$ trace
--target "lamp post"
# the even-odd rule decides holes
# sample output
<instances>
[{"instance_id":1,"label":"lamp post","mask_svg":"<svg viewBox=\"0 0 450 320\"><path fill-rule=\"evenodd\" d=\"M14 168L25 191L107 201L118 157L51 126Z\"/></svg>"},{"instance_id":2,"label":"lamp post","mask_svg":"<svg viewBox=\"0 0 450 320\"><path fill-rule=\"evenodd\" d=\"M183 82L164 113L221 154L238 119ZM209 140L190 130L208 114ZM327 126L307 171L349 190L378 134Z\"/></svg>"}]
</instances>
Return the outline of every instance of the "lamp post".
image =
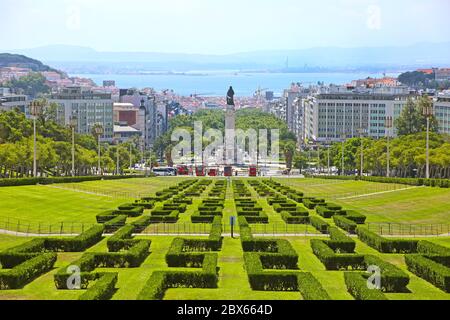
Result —
<instances>
[{"instance_id":1,"label":"lamp post","mask_svg":"<svg viewBox=\"0 0 450 320\"><path fill-rule=\"evenodd\" d=\"M389 179L390 175L390 138L391 132L390 134L391 129L393 126L393 118L392 116L388 116L385 120L385 125L387 140L387 173L386 175Z\"/></svg>"},{"instance_id":2,"label":"lamp post","mask_svg":"<svg viewBox=\"0 0 450 320\"><path fill-rule=\"evenodd\" d=\"M98 175L102 175L101 164L101 142L100 144L101 137L104 133L104 129L102 125L100 124L96 124L94 130L95 133L97 137L98 141Z\"/></svg>"},{"instance_id":3,"label":"lamp post","mask_svg":"<svg viewBox=\"0 0 450 320\"><path fill-rule=\"evenodd\" d=\"M344 176L345 176L345 146L346 134L344 133L342 134L341 135L342 145L342 149L341 154L342 152L341 163L341 175Z\"/></svg>"},{"instance_id":4,"label":"lamp post","mask_svg":"<svg viewBox=\"0 0 450 320\"><path fill-rule=\"evenodd\" d=\"M120 175L120 154L119 150L120 142L118 139L117 143L116 154L116 174L119 175Z\"/></svg>"},{"instance_id":5,"label":"lamp post","mask_svg":"<svg viewBox=\"0 0 450 320\"><path fill-rule=\"evenodd\" d=\"M321 169L320 149L320 145L318 143L317 147L318 159L318 172L320 175L321 171L320 169Z\"/></svg>"},{"instance_id":6,"label":"lamp post","mask_svg":"<svg viewBox=\"0 0 450 320\"><path fill-rule=\"evenodd\" d=\"M132 168L132 145L130 141L129 150L129 164L130 162L129 167L131 171Z\"/></svg>"},{"instance_id":7,"label":"lamp post","mask_svg":"<svg viewBox=\"0 0 450 320\"><path fill-rule=\"evenodd\" d=\"M363 138L367 132L367 130L363 128L359 128L358 131L358 132L360 136L360 173L360 177L363 177L364 167L364 153Z\"/></svg>"},{"instance_id":8,"label":"lamp post","mask_svg":"<svg viewBox=\"0 0 450 320\"><path fill-rule=\"evenodd\" d=\"M30 109L30 113L33 117L33 177L37 177L37 138L36 125L36 121L37 117L41 111L42 105L42 103L38 101L35 100L31 102Z\"/></svg>"},{"instance_id":9,"label":"lamp post","mask_svg":"<svg viewBox=\"0 0 450 320\"><path fill-rule=\"evenodd\" d=\"M432 104L428 104L423 107L423 114L426 118L426 145L426 179L430 179L430 171L429 142L430 121L430 119L433 115L433 108Z\"/></svg>"},{"instance_id":10,"label":"lamp post","mask_svg":"<svg viewBox=\"0 0 450 320\"><path fill-rule=\"evenodd\" d=\"M72 134L72 144L71 153L72 161L71 174L73 178L75 175L75 129L78 123L78 118L75 116L71 116L70 119L70 126Z\"/></svg>"},{"instance_id":11,"label":"lamp post","mask_svg":"<svg viewBox=\"0 0 450 320\"><path fill-rule=\"evenodd\" d=\"M331 143L329 138L327 137L326 143L327 151L327 165L328 175L331 175L331 166L330 155L330 151Z\"/></svg>"}]
</instances>

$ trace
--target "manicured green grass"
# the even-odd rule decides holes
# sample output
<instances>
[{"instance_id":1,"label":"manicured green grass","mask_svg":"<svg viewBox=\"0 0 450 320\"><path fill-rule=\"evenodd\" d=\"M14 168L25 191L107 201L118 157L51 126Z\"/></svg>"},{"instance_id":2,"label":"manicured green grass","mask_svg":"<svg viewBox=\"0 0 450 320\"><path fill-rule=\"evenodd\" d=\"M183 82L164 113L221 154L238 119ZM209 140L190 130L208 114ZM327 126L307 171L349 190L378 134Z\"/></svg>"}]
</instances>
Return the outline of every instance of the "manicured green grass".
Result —
<instances>
[{"instance_id":1,"label":"manicured green grass","mask_svg":"<svg viewBox=\"0 0 450 320\"><path fill-rule=\"evenodd\" d=\"M91 181L73 184L59 184L58 187L65 188L87 192L108 195L117 198L125 198L123 199L137 198L152 195L156 192L168 187L175 185L184 180L190 177L153 177L151 178L142 178L115 180Z\"/></svg>"},{"instance_id":2,"label":"manicured green grass","mask_svg":"<svg viewBox=\"0 0 450 320\"><path fill-rule=\"evenodd\" d=\"M392 184L386 184L361 181L348 181L317 179L277 179L277 181L295 188L304 192L306 196L319 196L336 203L338 203L349 209L354 209L359 211L367 216L367 222L384 222L414 224L450 224L450 189L446 189L427 187L421 187L408 189L404 186ZM363 196L354 197L357 195L367 195Z\"/></svg>"},{"instance_id":3,"label":"manicured green grass","mask_svg":"<svg viewBox=\"0 0 450 320\"><path fill-rule=\"evenodd\" d=\"M0 188L0 216L19 216L23 219L35 221L78 221L95 222L95 215L101 211L115 208L126 200L90 194L79 186L91 183L83 183L61 188L37 186ZM419 188L358 198L331 201L342 203L345 207L357 209L368 216L369 221L393 221L410 222L449 221L449 209L450 190L433 188ZM244 265L242 246L240 240L226 237L223 242L222 250L218 252L219 282L217 289L171 289L166 292L165 299L172 300L193 300L198 299L219 300L302 300L300 292L275 292L253 291L250 287ZM178 268L168 268L164 258L176 234L172 236L140 236L136 238L152 239L151 253L139 268L119 269L97 269L101 271L119 272L119 278L113 300L134 300L153 272L159 270L178 270ZM299 256L298 266L300 271L312 272L333 300L351 300L354 298L347 292L343 271L327 271L312 251L310 244L311 237L276 237L289 240ZM11 299L17 300L26 299L69 300L78 298L84 291L56 290L53 277L59 268L67 265L81 257L82 253L58 253L58 259L54 269L38 278L20 290L0 290L0 300ZM411 279L408 293L387 294L388 299L409 300L424 300L429 299L450 300L450 294L445 293L424 280L407 271L403 254L381 254L356 239L357 245L356 252L363 254L372 254L399 267L408 273ZM182 178L152 178L117 181L102 181L92 183L99 186L104 194L114 192L121 184L129 192L137 192L142 189L152 193L179 182ZM357 182L335 183L325 180L278 179L281 183L293 186L309 195L308 188L330 188L334 186L340 192L362 188ZM256 199L269 216L269 225L252 225L253 233L258 233L278 225L283 226L274 233L283 233L282 227L288 228L279 214L274 211L265 198L258 197L250 186L252 198ZM211 186L180 216L178 226L195 225L190 223L190 217L207 194ZM231 188L228 188L225 204L223 223L228 224L230 216L236 215ZM25 242L31 239L0 235L0 251ZM106 238L87 251L92 252L107 252ZM425 239L450 248L450 238L427 238ZM369 182L364 182L372 192L377 192L377 186ZM301 225L296 227L313 232L313 228ZM78 191L64 190L77 187ZM310 210L310 215L316 215L315 210ZM322 187L314 186L323 181ZM333 219L326 220L333 225Z\"/></svg>"},{"instance_id":4,"label":"manicured green grass","mask_svg":"<svg viewBox=\"0 0 450 320\"><path fill-rule=\"evenodd\" d=\"M421 187L413 189L361 198L348 199L339 201L347 207L358 209L361 213L366 214L368 218L367 222L390 222L401 223L424 224L450 224L450 189L446 189L426 187Z\"/></svg>"},{"instance_id":5,"label":"manicured green grass","mask_svg":"<svg viewBox=\"0 0 450 320\"><path fill-rule=\"evenodd\" d=\"M389 191L403 189L407 188L408 186L397 184L389 184L372 182L360 181L331 180L327 179L317 179L285 178L279 178L274 180L283 184L304 192L310 196L319 197L330 199L334 198L355 196L357 195Z\"/></svg>"},{"instance_id":6,"label":"manicured green grass","mask_svg":"<svg viewBox=\"0 0 450 320\"><path fill-rule=\"evenodd\" d=\"M7 222L7 218L11 218L11 224L16 223L18 219L27 222L39 222L43 224L56 224L62 222L70 223L74 222L79 223L96 223L95 216L102 211L114 209L119 205L131 200L109 196L90 194L89 191L83 190L83 186L88 185L92 185L102 189L106 194L108 190L140 190L145 191L146 195L152 195L157 191L161 190L169 186L175 185L180 181L179 179L155 178L142 179L135 179L111 181L99 181L70 184L70 188L66 185L34 186L6 187L0 188L0 230ZM14 228L8 230L17 230L15 225ZM24 229L23 225L20 230Z\"/></svg>"}]
</instances>

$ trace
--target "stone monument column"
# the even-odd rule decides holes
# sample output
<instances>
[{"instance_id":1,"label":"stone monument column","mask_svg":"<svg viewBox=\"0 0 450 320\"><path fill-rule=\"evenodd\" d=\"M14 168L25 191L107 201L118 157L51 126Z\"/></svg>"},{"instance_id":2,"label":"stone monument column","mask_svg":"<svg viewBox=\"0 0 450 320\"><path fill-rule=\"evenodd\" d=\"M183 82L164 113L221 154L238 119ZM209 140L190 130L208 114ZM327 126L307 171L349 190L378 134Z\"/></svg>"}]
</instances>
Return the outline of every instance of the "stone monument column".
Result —
<instances>
[{"instance_id":1,"label":"stone monument column","mask_svg":"<svg viewBox=\"0 0 450 320\"><path fill-rule=\"evenodd\" d=\"M235 154L235 116L234 91L232 87L230 87L227 94L227 105L225 119L225 165L231 165L235 164L236 155Z\"/></svg>"}]
</instances>

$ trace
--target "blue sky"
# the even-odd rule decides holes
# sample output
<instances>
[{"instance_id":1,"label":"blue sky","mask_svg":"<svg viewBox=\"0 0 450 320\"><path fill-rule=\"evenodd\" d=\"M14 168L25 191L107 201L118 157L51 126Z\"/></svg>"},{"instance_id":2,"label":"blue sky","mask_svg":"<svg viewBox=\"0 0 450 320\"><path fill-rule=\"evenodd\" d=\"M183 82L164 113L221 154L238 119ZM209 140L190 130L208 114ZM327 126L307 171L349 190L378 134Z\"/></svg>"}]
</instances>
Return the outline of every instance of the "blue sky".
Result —
<instances>
[{"instance_id":1,"label":"blue sky","mask_svg":"<svg viewBox=\"0 0 450 320\"><path fill-rule=\"evenodd\" d=\"M282 49L300 49L313 47L338 46L342 47L407 45L419 42L450 42L450 20L448 16L450 9L450 0L316 0L312 1L290 0L77 0L0 0L0 50L29 48L54 44L64 44L90 47L102 51L143 51L218 54L252 51Z\"/></svg>"}]
</instances>

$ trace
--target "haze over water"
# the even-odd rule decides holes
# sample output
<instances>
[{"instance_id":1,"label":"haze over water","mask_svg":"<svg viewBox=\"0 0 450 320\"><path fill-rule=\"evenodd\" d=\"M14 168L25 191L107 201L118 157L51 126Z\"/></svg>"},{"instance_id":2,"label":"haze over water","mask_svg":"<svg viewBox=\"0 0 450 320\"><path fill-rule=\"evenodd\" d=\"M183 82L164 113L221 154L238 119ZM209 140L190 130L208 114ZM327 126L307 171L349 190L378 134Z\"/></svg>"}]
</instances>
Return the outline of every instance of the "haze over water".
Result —
<instances>
[{"instance_id":1,"label":"haze over water","mask_svg":"<svg viewBox=\"0 0 450 320\"><path fill-rule=\"evenodd\" d=\"M231 85L233 86L237 96L252 96L259 87L264 90L274 91L276 96L280 95L284 89L289 88L290 84L299 82L306 86L311 84L315 84L319 81L329 84L346 84L354 80L370 77L383 77L383 74L377 73L210 73L206 74L135 74L131 75L117 74L70 74L73 76L89 78L96 82L97 85L102 85L103 80L115 80L118 88L140 88L151 87L158 91L169 89L174 90L175 93L186 96L193 94L209 96L223 96L227 88ZM387 76L398 76L398 74L387 74Z\"/></svg>"}]
</instances>

